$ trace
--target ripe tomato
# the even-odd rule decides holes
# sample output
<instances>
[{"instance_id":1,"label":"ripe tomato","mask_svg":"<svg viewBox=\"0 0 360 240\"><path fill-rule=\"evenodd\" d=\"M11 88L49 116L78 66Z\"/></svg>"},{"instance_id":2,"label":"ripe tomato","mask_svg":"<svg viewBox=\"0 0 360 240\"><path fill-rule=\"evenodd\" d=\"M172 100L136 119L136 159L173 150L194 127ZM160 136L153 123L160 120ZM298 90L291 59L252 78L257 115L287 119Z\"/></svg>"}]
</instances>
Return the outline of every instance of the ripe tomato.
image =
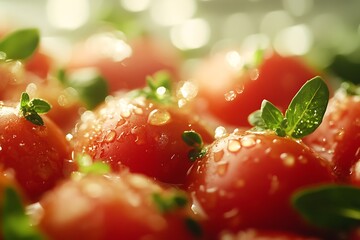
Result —
<instances>
[{"instance_id":1,"label":"ripe tomato","mask_svg":"<svg viewBox=\"0 0 360 240\"><path fill-rule=\"evenodd\" d=\"M256 68L247 69L240 65L241 56L234 50L229 52L220 52L203 61L197 69L192 73L191 77L199 87L199 96L201 108L215 116L219 121L225 124L248 127L248 115L258 109L264 99L270 101L281 110L285 110L295 94L305 82L318 74L312 69L299 59L294 57L283 57L275 53L265 57L260 65Z\"/></svg>"},{"instance_id":2,"label":"ripe tomato","mask_svg":"<svg viewBox=\"0 0 360 240\"><path fill-rule=\"evenodd\" d=\"M25 194L30 200L35 201L46 191L52 188L58 181L64 177L62 169L65 161L71 158L71 151L69 143L67 142L63 133L49 118L43 116L44 126L38 126L32 123L19 114L20 109L12 105L4 105L4 102L0 107L0 164L6 171L13 171L15 177Z\"/></svg>"},{"instance_id":3,"label":"ripe tomato","mask_svg":"<svg viewBox=\"0 0 360 240\"><path fill-rule=\"evenodd\" d=\"M148 75L151 75L160 70L167 70L176 77L179 75L180 57L176 50L162 41L148 37L143 37L129 40L127 44L122 38L110 33L105 33L92 36L75 48L67 67L69 70L87 67L95 67L99 69L102 74L108 81L110 94L118 90L129 89L133 89L145 86L145 80Z\"/></svg>"},{"instance_id":4,"label":"ripe tomato","mask_svg":"<svg viewBox=\"0 0 360 240\"><path fill-rule=\"evenodd\" d=\"M330 99L323 121L316 131L304 138L303 141L311 147L331 163L335 173L339 181L347 181L351 172L351 169L354 164L360 160L360 97L355 95L348 95L344 89L339 89L336 93L333 98Z\"/></svg>"},{"instance_id":5,"label":"ripe tomato","mask_svg":"<svg viewBox=\"0 0 360 240\"><path fill-rule=\"evenodd\" d=\"M316 155L307 146L288 137L279 137L271 133L263 132L235 132L217 140L209 146L207 155L192 166L188 176L188 190L194 198L195 205L208 219L207 229L215 235L222 231L236 232L242 229L251 228L309 232L309 228L291 206L290 201L291 196L295 191L308 186L332 182L333 177L327 162Z\"/></svg>"},{"instance_id":6,"label":"ripe tomato","mask_svg":"<svg viewBox=\"0 0 360 240\"><path fill-rule=\"evenodd\" d=\"M253 229L247 229L249 230L239 231L239 232L235 234L229 233L225 233L221 235L220 240L320 240L320 239L313 237L302 236L294 233L281 231L268 231Z\"/></svg>"},{"instance_id":7,"label":"ripe tomato","mask_svg":"<svg viewBox=\"0 0 360 240\"><path fill-rule=\"evenodd\" d=\"M199 229L194 215L191 211L187 196L178 190L172 189L166 189L143 175L131 174L124 172L119 175L104 176L96 175L88 175L78 180L69 180L62 183L53 190L48 192L40 202L43 212L39 225L51 239L86 239L91 240L130 239L180 239L197 239Z\"/></svg>"},{"instance_id":8,"label":"ripe tomato","mask_svg":"<svg viewBox=\"0 0 360 240\"><path fill-rule=\"evenodd\" d=\"M118 171L124 168L129 168L130 172L142 173L164 182L178 184L183 184L186 173L192 164L188 156L189 152L192 148L183 141L182 136L184 131L195 131L202 136L204 143L208 144L213 141L213 137L205 126L198 119L185 110L172 105L166 105L148 100L142 97L133 98L120 96L107 99L107 101L92 112L88 111L84 113L73 134L73 144L76 152L82 152L86 153L96 160L101 159L110 164L114 171Z\"/></svg>"},{"instance_id":9,"label":"ripe tomato","mask_svg":"<svg viewBox=\"0 0 360 240\"><path fill-rule=\"evenodd\" d=\"M52 65L52 59L45 53L39 50L37 50L30 58L26 60L24 64L26 70L40 77L41 78L47 78L47 77L50 72Z\"/></svg>"}]
</instances>

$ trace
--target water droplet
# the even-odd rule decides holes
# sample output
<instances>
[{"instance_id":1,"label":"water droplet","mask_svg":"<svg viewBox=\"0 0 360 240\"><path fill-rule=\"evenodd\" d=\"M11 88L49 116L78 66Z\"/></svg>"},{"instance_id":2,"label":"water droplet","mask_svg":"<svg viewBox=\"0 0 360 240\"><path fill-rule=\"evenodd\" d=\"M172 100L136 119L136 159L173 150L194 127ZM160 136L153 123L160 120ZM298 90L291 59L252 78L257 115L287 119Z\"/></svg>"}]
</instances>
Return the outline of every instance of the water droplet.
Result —
<instances>
[{"instance_id":1,"label":"water droplet","mask_svg":"<svg viewBox=\"0 0 360 240\"><path fill-rule=\"evenodd\" d=\"M129 118L131 115L131 110L129 108L125 108L121 110L120 115L121 117L125 118Z\"/></svg>"},{"instance_id":2,"label":"water droplet","mask_svg":"<svg viewBox=\"0 0 360 240\"><path fill-rule=\"evenodd\" d=\"M213 153L213 157L215 162L217 162L221 161L224 155L224 151L223 150L219 150L221 151L215 152Z\"/></svg>"},{"instance_id":3,"label":"water droplet","mask_svg":"<svg viewBox=\"0 0 360 240\"><path fill-rule=\"evenodd\" d=\"M116 124L116 128L120 127L127 122L126 121L126 120L122 118L120 118Z\"/></svg>"},{"instance_id":4,"label":"water droplet","mask_svg":"<svg viewBox=\"0 0 360 240\"><path fill-rule=\"evenodd\" d=\"M225 100L228 101L233 101L235 99L237 95L235 91L232 90L224 94Z\"/></svg>"},{"instance_id":5,"label":"water droplet","mask_svg":"<svg viewBox=\"0 0 360 240\"><path fill-rule=\"evenodd\" d=\"M235 88L236 93L239 94L243 93L244 89L244 85L240 84L242 85L237 85Z\"/></svg>"},{"instance_id":6,"label":"water droplet","mask_svg":"<svg viewBox=\"0 0 360 240\"><path fill-rule=\"evenodd\" d=\"M139 145L144 144L146 141L145 132L143 127L138 127L136 126L131 129L131 133L135 136L135 143Z\"/></svg>"},{"instance_id":7,"label":"water droplet","mask_svg":"<svg viewBox=\"0 0 360 240\"><path fill-rule=\"evenodd\" d=\"M248 73L251 80L257 80L259 76L259 70L255 68L254 69L250 69Z\"/></svg>"},{"instance_id":8,"label":"water droplet","mask_svg":"<svg viewBox=\"0 0 360 240\"><path fill-rule=\"evenodd\" d=\"M0 146L0 152L2 150L2 146Z\"/></svg>"},{"instance_id":9,"label":"water droplet","mask_svg":"<svg viewBox=\"0 0 360 240\"><path fill-rule=\"evenodd\" d=\"M190 100L196 97L198 92L198 90L197 86L193 83L189 81L185 81L181 83L181 85L177 91L177 96L186 100Z\"/></svg>"},{"instance_id":10,"label":"water droplet","mask_svg":"<svg viewBox=\"0 0 360 240\"><path fill-rule=\"evenodd\" d=\"M229 211L225 212L223 216L225 219L229 219L235 217L239 214L239 210L235 208L234 208Z\"/></svg>"},{"instance_id":11,"label":"water droplet","mask_svg":"<svg viewBox=\"0 0 360 240\"><path fill-rule=\"evenodd\" d=\"M222 126L218 126L215 130L215 139L218 139L225 136L227 133L227 132L226 128Z\"/></svg>"},{"instance_id":12,"label":"water droplet","mask_svg":"<svg viewBox=\"0 0 360 240\"><path fill-rule=\"evenodd\" d=\"M342 129L341 131L337 132L336 136L335 134L335 140L337 141L341 141L344 137L345 133Z\"/></svg>"},{"instance_id":13,"label":"water droplet","mask_svg":"<svg viewBox=\"0 0 360 240\"><path fill-rule=\"evenodd\" d=\"M24 142L20 142L19 145L20 147L24 147L25 145L25 143Z\"/></svg>"},{"instance_id":14,"label":"water droplet","mask_svg":"<svg viewBox=\"0 0 360 240\"><path fill-rule=\"evenodd\" d=\"M156 109L151 112L150 113L148 117L148 123L152 125L159 126L163 125L169 122L171 118L171 116L169 112L165 110L157 109Z\"/></svg>"},{"instance_id":15,"label":"water droplet","mask_svg":"<svg viewBox=\"0 0 360 240\"><path fill-rule=\"evenodd\" d=\"M228 142L228 150L231 152L237 152L241 149L241 145L239 141L240 140L234 139L230 139Z\"/></svg>"},{"instance_id":16,"label":"water droplet","mask_svg":"<svg viewBox=\"0 0 360 240\"><path fill-rule=\"evenodd\" d=\"M219 176L224 176L226 173L227 172L229 163L225 162L226 163L219 163L217 167L216 172Z\"/></svg>"},{"instance_id":17,"label":"water droplet","mask_svg":"<svg viewBox=\"0 0 360 240\"><path fill-rule=\"evenodd\" d=\"M270 194L274 194L279 188L280 183L278 177L276 176L270 176L270 187L269 192Z\"/></svg>"},{"instance_id":18,"label":"water droplet","mask_svg":"<svg viewBox=\"0 0 360 240\"><path fill-rule=\"evenodd\" d=\"M104 141L109 143L110 142L114 141L116 137L116 131L114 130L108 130L105 135L104 140Z\"/></svg>"},{"instance_id":19,"label":"water droplet","mask_svg":"<svg viewBox=\"0 0 360 240\"><path fill-rule=\"evenodd\" d=\"M302 155L301 154L298 158L299 162L303 164L306 164L308 162L307 158Z\"/></svg>"},{"instance_id":20,"label":"water droplet","mask_svg":"<svg viewBox=\"0 0 360 240\"><path fill-rule=\"evenodd\" d=\"M241 144L243 147L247 147L248 148L252 147L256 145L256 141L253 137L249 136L246 136L241 139Z\"/></svg>"},{"instance_id":21,"label":"water droplet","mask_svg":"<svg viewBox=\"0 0 360 240\"><path fill-rule=\"evenodd\" d=\"M295 159L293 155L286 153L282 153L281 152L280 157L283 161L283 162L285 165L290 167L294 165L295 163Z\"/></svg>"}]
</instances>

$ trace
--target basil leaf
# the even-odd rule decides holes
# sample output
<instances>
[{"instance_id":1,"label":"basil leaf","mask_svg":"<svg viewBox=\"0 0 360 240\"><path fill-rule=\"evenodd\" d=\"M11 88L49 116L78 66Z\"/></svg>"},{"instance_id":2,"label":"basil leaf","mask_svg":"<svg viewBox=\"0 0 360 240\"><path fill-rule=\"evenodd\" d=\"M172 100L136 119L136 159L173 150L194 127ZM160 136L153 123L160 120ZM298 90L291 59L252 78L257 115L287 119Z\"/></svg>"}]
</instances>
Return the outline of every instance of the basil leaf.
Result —
<instances>
[{"instance_id":1,"label":"basil leaf","mask_svg":"<svg viewBox=\"0 0 360 240\"><path fill-rule=\"evenodd\" d=\"M38 46L40 41L40 35L38 29L22 29L9 34L5 38L0 41L0 51L5 52L7 59L19 60L23 60L29 57L34 53Z\"/></svg>"},{"instance_id":2,"label":"basil leaf","mask_svg":"<svg viewBox=\"0 0 360 240\"><path fill-rule=\"evenodd\" d=\"M23 92L21 96L20 103L20 109L21 113L25 118L27 120L31 122L36 125L43 126L44 124L43 120L42 119L39 114L45 113L49 111L51 109L51 105L44 100L36 98L30 100L30 99L29 95L25 92Z\"/></svg>"},{"instance_id":3,"label":"basil leaf","mask_svg":"<svg viewBox=\"0 0 360 240\"><path fill-rule=\"evenodd\" d=\"M182 138L185 143L189 146L197 148L203 146L203 141L201 137L197 132L193 131L184 131L182 135Z\"/></svg>"},{"instance_id":4,"label":"basil leaf","mask_svg":"<svg viewBox=\"0 0 360 240\"><path fill-rule=\"evenodd\" d=\"M301 138L311 133L319 126L321 122L327 106L329 97L329 91L327 85L320 77L316 77L306 82L292 100L285 114L285 118L286 118L288 122L288 126L286 130L286 134L294 138Z\"/></svg>"},{"instance_id":5,"label":"basil leaf","mask_svg":"<svg viewBox=\"0 0 360 240\"><path fill-rule=\"evenodd\" d=\"M261 129L266 129L266 125L262 117L261 118L262 111L260 110L256 110L248 116L248 121L250 124L251 125Z\"/></svg>"},{"instance_id":6,"label":"basil leaf","mask_svg":"<svg viewBox=\"0 0 360 240\"><path fill-rule=\"evenodd\" d=\"M2 217L2 224L3 236L5 240L18 239L35 240L39 240L44 238L36 228L31 226L29 217L25 213L25 209L23 205L20 197L16 190L10 187L6 187L4 191L4 199Z\"/></svg>"},{"instance_id":7,"label":"basil leaf","mask_svg":"<svg viewBox=\"0 0 360 240\"><path fill-rule=\"evenodd\" d=\"M309 222L319 227L330 229L345 230L360 225L360 188L348 185L327 185L325 186L315 187L302 190L294 194L292 198L292 204L299 213Z\"/></svg>"},{"instance_id":8,"label":"basil leaf","mask_svg":"<svg viewBox=\"0 0 360 240\"><path fill-rule=\"evenodd\" d=\"M30 107L31 105L35 111L36 112L40 114L42 113L46 113L51 110L51 105L45 101L41 99L35 98L36 99L32 99L29 103Z\"/></svg>"},{"instance_id":9,"label":"basil leaf","mask_svg":"<svg viewBox=\"0 0 360 240\"><path fill-rule=\"evenodd\" d=\"M266 123L267 128L276 131L280 126L284 119L282 112L274 105L270 102L266 100L263 100L261 107L261 117L264 121L265 125Z\"/></svg>"}]
</instances>

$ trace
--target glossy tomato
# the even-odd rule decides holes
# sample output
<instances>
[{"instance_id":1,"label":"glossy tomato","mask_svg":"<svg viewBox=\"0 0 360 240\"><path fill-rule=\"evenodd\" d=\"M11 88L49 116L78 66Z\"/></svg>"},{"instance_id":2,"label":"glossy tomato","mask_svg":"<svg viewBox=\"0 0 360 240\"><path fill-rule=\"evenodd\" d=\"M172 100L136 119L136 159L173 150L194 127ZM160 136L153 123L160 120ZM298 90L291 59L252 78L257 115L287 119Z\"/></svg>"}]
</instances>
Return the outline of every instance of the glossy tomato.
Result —
<instances>
[{"instance_id":1,"label":"glossy tomato","mask_svg":"<svg viewBox=\"0 0 360 240\"><path fill-rule=\"evenodd\" d=\"M35 201L46 191L52 188L59 180L64 178L63 169L64 162L71 159L71 149L62 131L47 117L43 116L44 126L39 126L34 124L27 120L21 115L18 107L11 105L4 105L3 102L0 108L0 165L7 171L13 171L15 178L26 195L30 200Z\"/></svg>"},{"instance_id":2,"label":"glossy tomato","mask_svg":"<svg viewBox=\"0 0 360 240\"><path fill-rule=\"evenodd\" d=\"M173 47L163 42L162 40L149 37L142 37L125 41L123 37L109 32L91 36L86 41L81 43L75 48L67 67L70 71L76 69L87 67L93 67L98 68L109 84L109 91L112 93L118 90L131 89L142 87L146 85L146 77L160 70L166 70L170 72L177 78L179 74L179 68L181 61L179 54Z\"/></svg>"},{"instance_id":3,"label":"glossy tomato","mask_svg":"<svg viewBox=\"0 0 360 240\"><path fill-rule=\"evenodd\" d=\"M93 111L88 111L84 113L75 129L72 142L76 152L83 152L89 154L94 160L102 160L110 164L114 171L118 171L124 168L129 168L131 172L142 173L164 182L178 184L183 184L186 173L192 164L192 162L189 158L189 152L193 149L183 141L182 137L183 131L195 131L201 135L205 144L210 144L213 140L213 136L197 117L186 110L173 105L168 105L154 102L141 97L133 98L119 95L108 99L104 104Z\"/></svg>"},{"instance_id":4,"label":"glossy tomato","mask_svg":"<svg viewBox=\"0 0 360 240\"><path fill-rule=\"evenodd\" d=\"M323 121L316 131L303 139L305 143L311 147L331 163L335 173L339 181L347 181L351 172L351 169L354 164L360 160L360 97L356 95L349 95L345 90L341 88L336 93L332 99L330 99Z\"/></svg>"},{"instance_id":5,"label":"glossy tomato","mask_svg":"<svg viewBox=\"0 0 360 240\"><path fill-rule=\"evenodd\" d=\"M69 239L105 240L116 239L126 239L130 240L143 239L163 240L168 239L200 239L201 229L196 220L196 216L191 212L188 198L185 194L174 189L166 189L143 175L123 173L119 175L104 176L96 175L88 175L78 180L68 180L46 194L40 202L43 214L40 220L40 226L51 239Z\"/></svg>"},{"instance_id":6,"label":"glossy tomato","mask_svg":"<svg viewBox=\"0 0 360 240\"><path fill-rule=\"evenodd\" d=\"M268 100L284 112L293 97L306 81L318 75L313 69L305 64L301 59L293 57L284 57L274 53L265 56L261 63L257 66L253 66L247 67L242 64L243 58L237 51L231 51L227 52L220 52L204 60L194 71L190 76L199 87L199 109L210 113L223 123L235 126L250 126L248 122L248 115L258 109L264 99Z\"/></svg>"},{"instance_id":7,"label":"glossy tomato","mask_svg":"<svg viewBox=\"0 0 360 240\"><path fill-rule=\"evenodd\" d=\"M242 229L251 228L294 231L310 231L309 227L294 210L290 203L291 196L295 191L308 186L333 182L333 177L331 171L326 161L315 155L313 151L302 143L286 137L282 138L270 133L236 132L218 139L208 147L208 154L202 159L196 162L189 172L188 181L188 189L194 198L195 205L198 212L204 214L208 219L207 229L215 235L223 231L237 232Z\"/></svg>"}]
</instances>

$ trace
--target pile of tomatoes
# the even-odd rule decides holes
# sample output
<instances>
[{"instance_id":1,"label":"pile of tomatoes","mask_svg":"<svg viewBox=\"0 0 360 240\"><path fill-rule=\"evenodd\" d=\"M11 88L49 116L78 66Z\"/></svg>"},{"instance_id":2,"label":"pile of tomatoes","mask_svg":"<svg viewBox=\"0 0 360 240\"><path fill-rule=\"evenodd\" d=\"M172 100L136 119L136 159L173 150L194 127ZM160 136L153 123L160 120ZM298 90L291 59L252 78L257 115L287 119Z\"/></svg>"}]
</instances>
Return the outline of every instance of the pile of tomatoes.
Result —
<instances>
[{"instance_id":1,"label":"pile of tomatoes","mask_svg":"<svg viewBox=\"0 0 360 240\"><path fill-rule=\"evenodd\" d=\"M348 83L340 86L329 74L317 71L300 58L280 55L270 49L260 49L247 58L234 48L204 58L185 74L182 68L184 61L176 50L149 37L127 40L117 39L128 53L120 59L111 55L119 49L102 51L101 43L93 45L96 39L103 41L109 34L94 38L79 43L68 63L60 65L56 58L43 51L37 29L25 29L3 34L0 40L0 159L0 239L190 239L229 240L270 239L298 240L303 239L359 239L360 187L360 87ZM320 84L318 89L308 88L310 82ZM293 124L307 128L292 129ZM291 113L301 115L293 120Z\"/></svg>"}]
</instances>

